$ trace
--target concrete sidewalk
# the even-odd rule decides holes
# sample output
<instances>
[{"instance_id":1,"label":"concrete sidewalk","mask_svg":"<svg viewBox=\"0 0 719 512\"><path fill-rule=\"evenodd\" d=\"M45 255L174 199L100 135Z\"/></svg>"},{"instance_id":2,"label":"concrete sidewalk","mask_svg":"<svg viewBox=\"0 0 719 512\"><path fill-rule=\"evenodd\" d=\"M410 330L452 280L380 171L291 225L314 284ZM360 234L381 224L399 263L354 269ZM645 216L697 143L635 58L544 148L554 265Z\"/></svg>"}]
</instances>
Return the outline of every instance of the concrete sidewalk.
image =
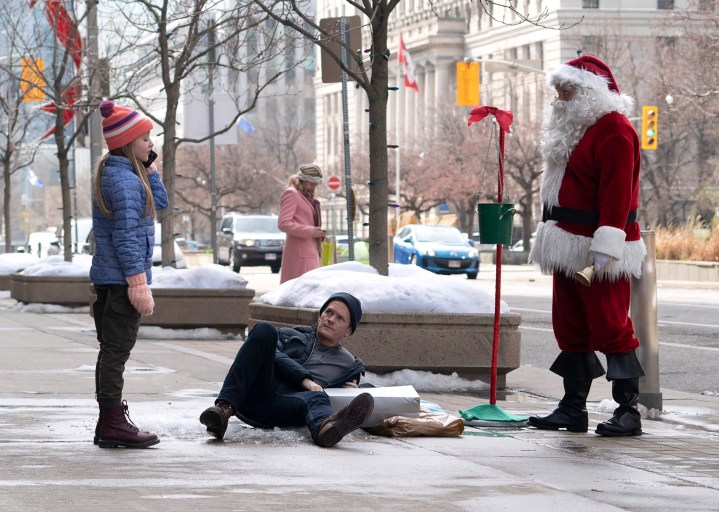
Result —
<instances>
[{"instance_id":1,"label":"concrete sidewalk","mask_svg":"<svg viewBox=\"0 0 719 512\"><path fill-rule=\"evenodd\" d=\"M91 444L97 411L93 397L96 342L92 319L86 314L40 314L19 310L11 298L0 298L0 456L0 511L150 510L170 509L174 512L204 510L349 510L584 511L716 511L719 495L719 398L662 390L665 409L656 420L644 420L645 436L610 440L593 434L593 427L611 414L597 410L600 402L610 396L607 381L597 380L590 396L590 433L541 432L531 429L467 428L462 438L380 438L356 431L331 450L313 446L305 429L256 431L233 419L224 442L211 441L196 418L212 402L240 342L233 340L140 339L126 368L126 390L132 418L141 428L157 432L163 442L147 450L102 450ZM507 411L526 415L552 411L561 392L561 380L546 370L524 366L508 375L509 392L497 403ZM437 402L450 413L488 402L486 397L446 393L420 393L423 399Z\"/></svg>"}]
</instances>

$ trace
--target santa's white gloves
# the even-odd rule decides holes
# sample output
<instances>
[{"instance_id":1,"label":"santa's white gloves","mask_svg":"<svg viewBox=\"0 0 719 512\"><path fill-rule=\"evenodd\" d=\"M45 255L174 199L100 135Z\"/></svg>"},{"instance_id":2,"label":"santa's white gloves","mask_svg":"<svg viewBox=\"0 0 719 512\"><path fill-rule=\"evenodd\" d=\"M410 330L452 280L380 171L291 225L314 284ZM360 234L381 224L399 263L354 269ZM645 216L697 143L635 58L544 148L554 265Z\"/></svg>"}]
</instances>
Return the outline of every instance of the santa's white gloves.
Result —
<instances>
[{"instance_id":1,"label":"santa's white gloves","mask_svg":"<svg viewBox=\"0 0 719 512\"><path fill-rule=\"evenodd\" d=\"M601 270L604 266L611 262L614 258L606 254L600 252L590 251L590 256L593 256L594 262L594 270L597 272Z\"/></svg>"}]
</instances>

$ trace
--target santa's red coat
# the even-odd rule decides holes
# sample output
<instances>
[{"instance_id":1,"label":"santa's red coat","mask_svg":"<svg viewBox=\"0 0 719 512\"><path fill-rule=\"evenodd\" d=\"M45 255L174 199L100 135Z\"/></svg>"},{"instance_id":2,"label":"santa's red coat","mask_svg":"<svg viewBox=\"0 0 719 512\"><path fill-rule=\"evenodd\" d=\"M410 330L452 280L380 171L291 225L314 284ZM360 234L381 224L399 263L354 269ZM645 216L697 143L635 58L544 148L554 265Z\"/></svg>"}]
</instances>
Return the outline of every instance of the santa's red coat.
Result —
<instances>
[{"instance_id":1,"label":"santa's red coat","mask_svg":"<svg viewBox=\"0 0 719 512\"><path fill-rule=\"evenodd\" d=\"M550 200L561 207L599 213L599 223L595 225L550 220L539 225L530 257L545 273L554 273L553 310L553 323L556 340L562 350L575 352L598 351L613 353L634 350L638 345L628 313L630 298L630 277L640 275L646 251L638 222L627 223L628 212L639 209L640 167L639 141L636 132L626 116L615 111L602 116L587 130L571 153L565 166L545 169L561 181L555 197L550 193ZM613 257L596 275L590 288L584 287L574 279L574 274L592 264L594 251Z\"/></svg>"},{"instance_id":2,"label":"santa's red coat","mask_svg":"<svg viewBox=\"0 0 719 512\"><path fill-rule=\"evenodd\" d=\"M548 221L540 224L537 231L537 238L532 248L531 259L547 273L561 272L568 277L592 264L593 260L590 250L610 255L614 259L597 274L596 279L613 281L640 275L646 250L642 241L639 222L626 223L629 212L639 208L640 168L639 142L636 132L626 116L610 111L587 130L570 155L562 174L558 195L554 200L562 207L599 213L599 223L595 225L566 222Z\"/></svg>"}]
</instances>

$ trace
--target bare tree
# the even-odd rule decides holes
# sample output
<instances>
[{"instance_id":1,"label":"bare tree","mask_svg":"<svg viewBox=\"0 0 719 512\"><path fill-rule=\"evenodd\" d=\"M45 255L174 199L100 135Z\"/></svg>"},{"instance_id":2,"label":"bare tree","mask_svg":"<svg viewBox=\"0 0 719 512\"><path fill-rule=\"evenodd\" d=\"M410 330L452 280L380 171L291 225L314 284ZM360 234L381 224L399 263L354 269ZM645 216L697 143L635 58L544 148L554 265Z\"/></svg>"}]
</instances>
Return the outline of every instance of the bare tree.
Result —
<instances>
[{"instance_id":1,"label":"bare tree","mask_svg":"<svg viewBox=\"0 0 719 512\"><path fill-rule=\"evenodd\" d=\"M25 6L13 6L6 3L0 9L0 24L4 29L6 36L6 52L0 65L0 109L2 121L0 128L0 161L2 165L3 185L3 217L5 236L5 252L12 252L12 228L14 219L12 213L12 177L19 170L30 165L34 160L37 144L25 143L32 130L37 113L26 101L26 97L21 91L31 92L32 84L21 87L22 74L21 58L16 41L18 33L11 29L13 20L17 20L21 14L18 7L25 13Z\"/></svg>"},{"instance_id":2,"label":"bare tree","mask_svg":"<svg viewBox=\"0 0 719 512\"><path fill-rule=\"evenodd\" d=\"M534 216L540 184L540 178L542 170L542 157L539 151L539 135L541 131L538 121L526 124L516 123L513 127L506 152L505 169L507 180L507 188L514 197L510 198L517 204L517 213L522 219L522 237L524 250L529 251L531 235L535 228L537 221Z\"/></svg>"},{"instance_id":3,"label":"bare tree","mask_svg":"<svg viewBox=\"0 0 719 512\"><path fill-rule=\"evenodd\" d=\"M364 53L356 53L348 44L344 44L348 54L349 65L342 65L339 55L329 55L367 95L369 109L369 173L370 177L369 214L370 263L381 275L387 275L388 269L387 205L388 201L387 105L388 95L388 62L390 53L387 46L388 24L390 15L399 4L399 0L346 0L347 8L363 15L367 25L361 29L370 34L370 40L364 42L364 47L369 49L366 61ZM310 9L310 2L301 0L254 0L264 11L280 23L293 29L319 47L326 49L339 43L339 30L322 30ZM536 16L529 16L517 9L512 2L496 2L492 0L478 0L478 3L485 12L499 23L513 25L527 22L542 26L548 15L546 8ZM444 15L445 7L443 2L436 0L431 3L438 15ZM450 6L447 11L457 7ZM562 25L560 29L569 27Z\"/></svg>"},{"instance_id":4,"label":"bare tree","mask_svg":"<svg viewBox=\"0 0 719 512\"><path fill-rule=\"evenodd\" d=\"M263 116L254 120L251 133L240 133L237 145L218 145L217 166L220 170L217 187L217 203L222 210L249 213L277 213L280 195L290 174L294 173L300 164L312 161L314 154L313 150L312 117L304 115L305 110L299 103L303 101L298 95L287 95L279 97L275 96L263 99ZM178 154L177 179L178 214L192 215L192 226L201 226L209 237L210 222L210 172L207 146L189 145L183 146Z\"/></svg>"},{"instance_id":5,"label":"bare tree","mask_svg":"<svg viewBox=\"0 0 719 512\"><path fill-rule=\"evenodd\" d=\"M113 0L117 16L122 17L122 24L132 29L123 31L121 49L111 60L114 74L126 77L128 85L116 91L113 97L130 99L162 129L162 164L163 180L171 202L162 217L162 265L171 265L174 260L174 247L172 243L176 188L177 149L183 142L202 143L231 130L240 117L254 108L261 93L288 70L274 63L283 61L283 47L275 43L281 35L275 23L268 23L267 16L251 2L238 0L229 10L226 2L219 0L192 0L188 2L176 2L169 0ZM178 137L178 113L183 93L206 97L210 81L216 89L222 88L234 103L235 113L221 126L201 137ZM235 79L243 72L249 78L243 83ZM231 79L217 80L216 72Z\"/></svg>"},{"instance_id":6,"label":"bare tree","mask_svg":"<svg viewBox=\"0 0 719 512\"><path fill-rule=\"evenodd\" d=\"M719 90L719 72L712 56L719 42L716 35L717 15L711 11L701 12L675 9L665 21L657 24L657 29L667 28L671 36L648 39L635 37L623 32L620 26L610 27L597 26L596 33L577 40L577 47L586 53L590 53L610 62L623 92L627 92L638 101L634 119L639 129L642 105L656 105L659 109L658 146L655 151L642 151L642 206L640 213L643 223L650 225L670 225L685 221L696 201L695 196L702 195L705 204L712 196L711 190L717 186L717 167L716 158L718 147L715 128L719 103L713 91Z\"/></svg>"},{"instance_id":7,"label":"bare tree","mask_svg":"<svg viewBox=\"0 0 719 512\"><path fill-rule=\"evenodd\" d=\"M467 109L454 108L437 114L439 130L436 137L424 143L437 146L432 152L435 168L442 169L440 173L443 177L445 198L453 204L458 216L461 230L472 236L474 229L478 200L490 198L496 200L496 177L496 152L494 147L488 147L491 132L490 125L474 125L470 130L467 126Z\"/></svg>"},{"instance_id":8,"label":"bare tree","mask_svg":"<svg viewBox=\"0 0 719 512\"><path fill-rule=\"evenodd\" d=\"M371 48L369 62L364 62L362 53L356 54L349 44L345 44L351 65L343 66L338 55L334 59L367 95L369 107L369 123L371 127L369 134L369 170L371 187L369 197L369 221L370 263L382 275L388 274L387 206L388 192L387 174L388 170L386 114L388 96L388 69L387 26L390 15L400 0L364 0L360 2L348 0L348 5L366 16L371 40L366 46ZM320 47L325 49L334 44L342 44L339 40L339 30L322 30L309 7L309 2L302 1L256 0L257 4L270 16Z\"/></svg>"},{"instance_id":9,"label":"bare tree","mask_svg":"<svg viewBox=\"0 0 719 512\"><path fill-rule=\"evenodd\" d=\"M3 26L13 34L12 43L18 53L30 57L25 59L34 67L32 80L21 77L15 77L47 99L39 110L50 114L51 125L37 138L36 143L49 138L54 142L58 162L63 214L63 233L70 233L73 212L71 190L76 184L70 181L71 154L76 142L85 134L85 123L90 112L82 98L83 77L87 86L89 80L97 80L97 75L82 76L81 69L83 48L79 28L86 18L88 11L82 7L95 6L94 2L87 3L41 2L34 0L29 2L30 16L24 5L20 11L15 3L4 3L0 14ZM72 260L72 241L70 236L64 236L64 257L67 262ZM44 66L37 65L42 60Z\"/></svg>"},{"instance_id":10,"label":"bare tree","mask_svg":"<svg viewBox=\"0 0 719 512\"><path fill-rule=\"evenodd\" d=\"M657 222L664 225L687 220L687 203L691 204L689 211L693 216L703 212L705 222L710 221L719 203L719 143L716 136L716 127L719 120L719 67L714 57L719 46L719 16L712 4L700 2L693 10L678 10L672 13L671 28L682 27L679 36L660 39L657 49L657 68L650 74L653 78L651 83L659 98L670 100L663 106L664 114L659 116L658 149L652 163L667 185L661 197L657 212Z\"/></svg>"}]
</instances>

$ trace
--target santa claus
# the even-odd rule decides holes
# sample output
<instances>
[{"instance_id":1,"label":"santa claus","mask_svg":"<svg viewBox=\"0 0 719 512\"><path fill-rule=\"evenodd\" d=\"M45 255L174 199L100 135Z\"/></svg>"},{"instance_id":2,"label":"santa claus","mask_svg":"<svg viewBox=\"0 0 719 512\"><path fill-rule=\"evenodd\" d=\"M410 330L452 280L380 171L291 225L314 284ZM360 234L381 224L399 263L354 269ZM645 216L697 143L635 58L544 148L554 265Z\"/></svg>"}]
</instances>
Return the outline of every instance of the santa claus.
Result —
<instances>
[{"instance_id":1,"label":"santa claus","mask_svg":"<svg viewBox=\"0 0 719 512\"><path fill-rule=\"evenodd\" d=\"M640 155L637 133L628 119L634 105L633 98L621 93L610 68L596 57L583 56L567 63L547 76L548 84L558 92L545 113L541 146L544 163L540 196L544 205L544 216L529 258L545 273L553 275L552 321L555 337L561 352L550 369L563 378L565 394L555 411L545 417L531 417L528 424L540 429L586 432L588 428L586 402L593 379L606 373L595 351L607 354L607 380L612 381L612 396L619 405L611 419L598 425L595 433L606 436L641 436L641 418L637 408L639 379L644 373L635 352L639 344L628 315L630 303L630 277L639 277L646 252L638 223ZM574 277L587 267L592 269L593 277L588 288Z\"/></svg>"}]
</instances>

